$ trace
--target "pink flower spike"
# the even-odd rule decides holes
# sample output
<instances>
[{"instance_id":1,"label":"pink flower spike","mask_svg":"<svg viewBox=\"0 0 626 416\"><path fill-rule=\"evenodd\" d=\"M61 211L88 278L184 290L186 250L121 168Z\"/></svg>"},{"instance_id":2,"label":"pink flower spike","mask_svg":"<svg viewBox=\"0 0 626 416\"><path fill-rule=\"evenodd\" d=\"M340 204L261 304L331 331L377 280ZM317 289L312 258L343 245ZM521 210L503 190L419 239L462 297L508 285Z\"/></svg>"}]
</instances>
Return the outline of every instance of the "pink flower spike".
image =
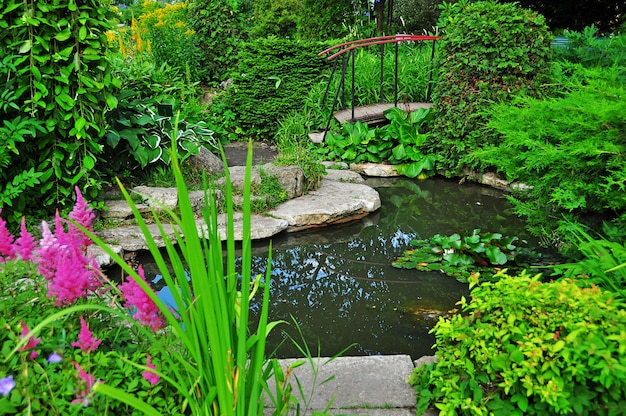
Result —
<instances>
[{"instance_id":1,"label":"pink flower spike","mask_svg":"<svg viewBox=\"0 0 626 416\"><path fill-rule=\"evenodd\" d=\"M35 249L35 241L31 234L27 231L25 223L25 218L22 216L20 236L16 241L14 247L15 247L15 251L21 259L26 261L31 260L33 253Z\"/></svg>"},{"instance_id":2,"label":"pink flower spike","mask_svg":"<svg viewBox=\"0 0 626 416\"><path fill-rule=\"evenodd\" d=\"M15 238L9 231L6 226L6 222L0 217L0 262L4 260L14 258L14 250L13 243Z\"/></svg>"},{"instance_id":3,"label":"pink flower spike","mask_svg":"<svg viewBox=\"0 0 626 416\"><path fill-rule=\"evenodd\" d=\"M92 221L96 218L91 207L87 204L82 195L78 186L75 187L76 195L76 202L73 210L69 213L68 217L90 231L93 231ZM82 246L86 247L92 244L92 242L82 231L72 224L70 224L70 232L81 239Z\"/></svg>"},{"instance_id":4,"label":"pink flower spike","mask_svg":"<svg viewBox=\"0 0 626 416\"><path fill-rule=\"evenodd\" d=\"M95 383L95 379L93 375L86 373L78 363L74 362L74 366L78 371L78 377L85 382L85 389L77 391L77 398L70 403L75 404L82 403L84 407L88 407L90 400L90 396L92 392L92 389Z\"/></svg>"},{"instance_id":5,"label":"pink flower spike","mask_svg":"<svg viewBox=\"0 0 626 416\"><path fill-rule=\"evenodd\" d=\"M142 373L142 376L152 385L154 385L158 383L161 377L154 372L149 370L147 370ZM147 361L146 366L151 369L156 369L156 367L151 361L151 356L147 354Z\"/></svg>"},{"instance_id":6,"label":"pink flower spike","mask_svg":"<svg viewBox=\"0 0 626 416\"><path fill-rule=\"evenodd\" d=\"M28 340L28 342L18 350L23 351L27 351L32 349L30 356L31 359L35 359L39 354L33 349L41 342L41 338L34 338L31 336ZM30 332L30 330L26 323L22 322L22 326L21 339L23 340Z\"/></svg>"},{"instance_id":7,"label":"pink flower spike","mask_svg":"<svg viewBox=\"0 0 626 416\"><path fill-rule=\"evenodd\" d=\"M71 344L72 346L80 348L84 355L91 351L95 351L98 347L102 341L93 337L93 334L90 330L83 317L80 317L81 328L77 342L72 342Z\"/></svg>"},{"instance_id":8,"label":"pink flower spike","mask_svg":"<svg viewBox=\"0 0 626 416\"><path fill-rule=\"evenodd\" d=\"M126 300L124 307L131 309L135 309L135 313L132 318L139 320L143 325L151 327L153 332L165 326L158 307L146 292L141 288L137 282L130 277L126 277L126 282L122 283L120 288ZM144 272L140 264L138 271L139 278L145 282Z\"/></svg>"}]
</instances>

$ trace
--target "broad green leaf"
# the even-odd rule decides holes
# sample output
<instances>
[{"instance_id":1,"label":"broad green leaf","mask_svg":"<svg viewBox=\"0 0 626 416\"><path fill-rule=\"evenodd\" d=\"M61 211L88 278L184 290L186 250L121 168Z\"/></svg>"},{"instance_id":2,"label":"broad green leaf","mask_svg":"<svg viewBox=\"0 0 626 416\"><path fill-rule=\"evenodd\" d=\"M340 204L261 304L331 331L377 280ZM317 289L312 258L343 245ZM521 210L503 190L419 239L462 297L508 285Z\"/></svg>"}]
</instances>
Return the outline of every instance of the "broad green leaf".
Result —
<instances>
[{"instance_id":1,"label":"broad green leaf","mask_svg":"<svg viewBox=\"0 0 626 416\"><path fill-rule=\"evenodd\" d=\"M68 40L71 36L71 32L69 27L65 27L65 29L55 35L54 38L58 41L64 41Z\"/></svg>"},{"instance_id":2,"label":"broad green leaf","mask_svg":"<svg viewBox=\"0 0 626 416\"><path fill-rule=\"evenodd\" d=\"M20 53L24 54L30 51L32 47L32 44L30 40L26 40L20 47L19 52Z\"/></svg>"},{"instance_id":3,"label":"broad green leaf","mask_svg":"<svg viewBox=\"0 0 626 416\"><path fill-rule=\"evenodd\" d=\"M495 265L502 265L507 262L507 258L505 254L496 246L492 245L485 246L485 253L491 263Z\"/></svg>"},{"instance_id":4,"label":"broad green leaf","mask_svg":"<svg viewBox=\"0 0 626 416\"><path fill-rule=\"evenodd\" d=\"M92 170L95 166L95 159L90 155L85 155L85 156L83 160L83 164L84 168L88 170Z\"/></svg>"}]
</instances>

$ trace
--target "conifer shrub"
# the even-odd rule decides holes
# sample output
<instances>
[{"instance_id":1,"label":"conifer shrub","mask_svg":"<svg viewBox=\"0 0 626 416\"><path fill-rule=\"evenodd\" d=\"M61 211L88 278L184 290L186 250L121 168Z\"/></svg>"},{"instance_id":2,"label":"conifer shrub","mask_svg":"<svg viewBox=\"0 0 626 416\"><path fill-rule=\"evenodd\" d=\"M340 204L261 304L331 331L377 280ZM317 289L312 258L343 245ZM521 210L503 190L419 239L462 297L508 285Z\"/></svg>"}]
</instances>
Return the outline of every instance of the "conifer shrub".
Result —
<instances>
[{"instance_id":1,"label":"conifer shrub","mask_svg":"<svg viewBox=\"0 0 626 416\"><path fill-rule=\"evenodd\" d=\"M510 181L518 181L527 185L514 194L513 202L517 213L526 217L534 234L560 235L559 227L566 226L565 218L597 227L600 220L612 221L619 228L626 229L626 184L624 180L626 176L626 103L624 99L625 89L623 81L624 67L584 68L579 64L565 65L563 70L574 74L566 81L569 91L558 97L542 100L525 97L517 100L513 105L503 104L491 107L489 126L503 138L499 145L488 145L474 153L475 157L497 168Z\"/></svg>"},{"instance_id":2,"label":"conifer shrub","mask_svg":"<svg viewBox=\"0 0 626 416\"><path fill-rule=\"evenodd\" d=\"M432 131L431 142L426 145L428 151L438 155L438 166L451 174L458 173L465 166L476 167L481 161L466 156L469 151L498 140L497 135L486 135L482 129L487 119L484 112L493 102L505 102L522 93L531 96L540 96L549 68L550 46L550 36L543 16L513 4L500 4L493 0L471 3L463 1L452 4L444 4L439 22L443 37L437 46L436 66L439 70L438 79L433 91L433 103L438 115Z\"/></svg>"},{"instance_id":3,"label":"conifer shrub","mask_svg":"<svg viewBox=\"0 0 626 416\"><path fill-rule=\"evenodd\" d=\"M328 43L297 41L274 37L268 37L254 40L241 45L238 60L239 64L237 73L233 77L233 83L219 99L218 110L228 114L238 134L247 137L263 140L270 140L278 129L280 119L295 110L301 109L312 85L318 82L328 66L326 59L316 54L328 47Z\"/></svg>"},{"instance_id":4,"label":"conifer shrub","mask_svg":"<svg viewBox=\"0 0 626 416\"><path fill-rule=\"evenodd\" d=\"M542 283L539 276L531 277L523 273L515 278L501 272L499 282L482 284L472 289L471 302L461 299L462 313L448 318L441 318L433 330L436 337L437 363L417 369L410 379L418 392L418 415L432 404L441 411L441 415L545 415L570 414L619 415L626 406L626 346L626 313L621 302L616 300L612 294L597 287L581 288L571 279Z\"/></svg>"}]
</instances>

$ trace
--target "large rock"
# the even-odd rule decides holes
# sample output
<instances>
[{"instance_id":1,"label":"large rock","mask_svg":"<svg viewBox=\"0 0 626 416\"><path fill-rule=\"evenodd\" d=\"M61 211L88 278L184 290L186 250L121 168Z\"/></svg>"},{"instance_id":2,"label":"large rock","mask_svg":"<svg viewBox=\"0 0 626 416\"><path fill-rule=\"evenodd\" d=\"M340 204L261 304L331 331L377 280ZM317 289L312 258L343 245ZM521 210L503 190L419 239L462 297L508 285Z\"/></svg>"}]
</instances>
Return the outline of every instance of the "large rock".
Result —
<instances>
[{"instance_id":1,"label":"large rock","mask_svg":"<svg viewBox=\"0 0 626 416\"><path fill-rule=\"evenodd\" d=\"M224 170L224 165L223 161L209 150L202 146L199 150L198 154L189 156L187 162L191 168L200 172L204 171L208 175L216 175L223 174Z\"/></svg>"},{"instance_id":2,"label":"large rock","mask_svg":"<svg viewBox=\"0 0 626 416\"><path fill-rule=\"evenodd\" d=\"M317 190L298 198L287 201L268 213L273 217L285 219L289 225L288 231L296 231L307 228L335 224L359 218L377 210L380 206L380 198L378 192L366 185L324 179Z\"/></svg>"},{"instance_id":3,"label":"large rock","mask_svg":"<svg viewBox=\"0 0 626 416\"><path fill-rule=\"evenodd\" d=\"M371 163L360 163L350 165L350 169L354 171L367 176L378 177L388 177L401 176L396 169L394 165L390 165Z\"/></svg>"},{"instance_id":4,"label":"large rock","mask_svg":"<svg viewBox=\"0 0 626 416\"><path fill-rule=\"evenodd\" d=\"M132 189L132 192L139 195L143 198L143 203L158 211L164 207L170 209L176 208L178 201L178 194L176 188L149 187L145 186L138 186Z\"/></svg>"},{"instance_id":5,"label":"large rock","mask_svg":"<svg viewBox=\"0 0 626 416\"><path fill-rule=\"evenodd\" d=\"M253 167L251 173L251 184L256 187L262 182L262 174L276 177L279 183L286 193L289 199L297 197L302 195L304 190L304 173L301 167L297 166L277 166L270 164L267 164ZM229 168L230 180L234 189L242 190L244 186L246 171L245 166L233 166ZM217 180L216 184L220 186L224 185L226 181L225 176Z\"/></svg>"}]
</instances>

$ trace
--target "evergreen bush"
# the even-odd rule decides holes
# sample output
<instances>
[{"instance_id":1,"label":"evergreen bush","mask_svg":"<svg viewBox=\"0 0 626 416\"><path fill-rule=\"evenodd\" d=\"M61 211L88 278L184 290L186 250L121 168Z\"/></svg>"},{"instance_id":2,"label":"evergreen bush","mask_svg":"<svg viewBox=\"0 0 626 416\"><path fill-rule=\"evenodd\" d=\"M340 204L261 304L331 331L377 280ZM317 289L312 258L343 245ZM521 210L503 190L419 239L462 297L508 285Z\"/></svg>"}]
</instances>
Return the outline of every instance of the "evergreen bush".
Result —
<instances>
[{"instance_id":1,"label":"evergreen bush","mask_svg":"<svg viewBox=\"0 0 626 416\"><path fill-rule=\"evenodd\" d=\"M263 140L271 139L277 130L280 119L291 112L301 108L313 84L318 82L328 65L324 57L316 56L329 45L318 42L296 41L274 37L255 40L242 44L238 55L239 69L233 77L233 85L219 98L221 111L229 111L241 135Z\"/></svg>"},{"instance_id":2,"label":"evergreen bush","mask_svg":"<svg viewBox=\"0 0 626 416\"><path fill-rule=\"evenodd\" d=\"M568 67L567 72L575 72L566 86L571 90L562 96L542 100L525 97L520 99L513 105L502 104L491 108L489 126L504 138L500 145L489 145L471 154L476 158L494 166L511 181L518 181L528 185L515 194L514 203L518 214L526 216L532 231L537 234L562 234L556 230L566 217L599 226L599 220L613 220L616 226L626 229L626 158L626 115L625 85L622 81L623 67L584 69L578 63L577 70Z\"/></svg>"},{"instance_id":3,"label":"evergreen bush","mask_svg":"<svg viewBox=\"0 0 626 416\"><path fill-rule=\"evenodd\" d=\"M436 65L439 69L438 81L433 92L433 103L438 115L433 127L431 143L427 144L428 151L438 155L438 166L453 174L461 171L463 166L475 167L481 164L479 160L466 157L469 151L498 140L497 136L485 134L483 127L487 119L484 112L493 102L505 102L522 93L532 96L540 96L549 71L550 37L544 18L538 14L511 4L500 4L493 0L471 3L463 0L453 4L444 4L438 25L443 31L443 40L438 43Z\"/></svg>"}]
</instances>

